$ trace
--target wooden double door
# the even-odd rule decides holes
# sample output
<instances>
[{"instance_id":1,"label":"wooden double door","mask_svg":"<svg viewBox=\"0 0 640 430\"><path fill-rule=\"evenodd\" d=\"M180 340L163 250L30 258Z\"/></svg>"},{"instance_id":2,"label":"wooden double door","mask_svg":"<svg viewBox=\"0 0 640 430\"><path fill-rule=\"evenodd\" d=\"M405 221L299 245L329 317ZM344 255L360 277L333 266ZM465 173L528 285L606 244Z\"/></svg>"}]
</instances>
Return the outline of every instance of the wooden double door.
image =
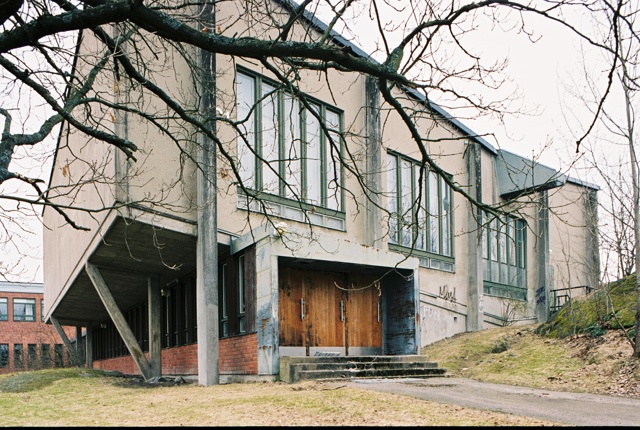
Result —
<instances>
[{"instance_id":1,"label":"wooden double door","mask_svg":"<svg viewBox=\"0 0 640 430\"><path fill-rule=\"evenodd\" d=\"M306 270L281 267L279 271L279 346L292 347L305 347L306 355L310 355L310 349L318 347L345 348L340 350L345 355L355 355L360 351L380 350L382 346L382 302L381 287L373 275Z\"/></svg>"}]
</instances>

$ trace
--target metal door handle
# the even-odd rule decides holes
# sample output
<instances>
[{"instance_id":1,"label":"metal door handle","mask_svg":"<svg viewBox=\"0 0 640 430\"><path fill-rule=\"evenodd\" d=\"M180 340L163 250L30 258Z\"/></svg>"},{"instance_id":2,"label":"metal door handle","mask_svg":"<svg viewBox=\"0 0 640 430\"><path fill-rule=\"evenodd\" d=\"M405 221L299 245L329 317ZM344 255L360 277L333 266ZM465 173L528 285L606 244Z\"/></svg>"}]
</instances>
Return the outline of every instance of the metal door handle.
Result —
<instances>
[{"instance_id":1,"label":"metal door handle","mask_svg":"<svg viewBox=\"0 0 640 430\"><path fill-rule=\"evenodd\" d=\"M344 321L344 301L341 300L340 305L341 321Z\"/></svg>"},{"instance_id":2,"label":"metal door handle","mask_svg":"<svg viewBox=\"0 0 640 430\"><path fill-rule=\"evenodd\" d=\"M304 299L302 298L300 299L301 303L301 320L304 320L305 315L304 310Z\"/></svg>"}]
</instances>

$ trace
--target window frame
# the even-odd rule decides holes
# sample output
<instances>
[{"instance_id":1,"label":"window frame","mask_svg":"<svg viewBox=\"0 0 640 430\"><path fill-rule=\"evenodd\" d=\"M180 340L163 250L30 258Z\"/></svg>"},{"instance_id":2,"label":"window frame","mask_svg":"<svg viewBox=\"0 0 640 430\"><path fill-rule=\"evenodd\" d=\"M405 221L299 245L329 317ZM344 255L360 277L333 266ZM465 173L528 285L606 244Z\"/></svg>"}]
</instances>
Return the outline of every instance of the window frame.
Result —
<instances>
[{"instance_id":1,"label":"window frame","mask_svg":"<svg viewBox=\"0 0 640 430\"><path fill-rule=\"evenodd\" d=\"M4 313L0 312L0 321L8 321L9 319L9 301L7 297L0 297L0 310L4 307L5 311Z\"/></svg>"},{"instance_id":2,"label":"window frame","mask_svg":"<svg viewBox=\"0 0 640 430\"><path fill-rule=\"evenodd\" d=\"M507 214L498 217L482 212L480 224L482 230L483 280L483 291L486 295L513 299L527 301L527 278L526 274L527 252L527 237L526 232L527 224L526 219Z\"/></svg>"},{"instance_id":3,"label":"window frame","mask_svg":"<svg viewBox=\"0 0 640 430\"><path fill-rule=\"evenodd\" d=\"M13 322L36 322L37 318L36 309L36 298L13 298ZM25 306L24 310L24 314L16 312L16 306L21 304ZM29 306L32 308L32 312L31 319L27 319L27 306Z\"/></svg>"},{"instance_id":4,"label":"window frame","mask_svg":"<svg viewBox=\"0 0 640 430\"><path fill-rule=\"evenodd\" d=\"M8 368L10 363L9 352L9 344L7 343L0 343L0 368Z\"/></svg>"},{"instance_id":5,"label":"window frame","mask_svg":"<svg viewBox=\"0 0 640 430\"><path fill-rule=\"evenodd\" d=\"M235 81L236 96L240 93L238 89L239 82L238 75L250 79L253 84L251 101L254 105L245 110L252 113L246 118L250 128L247 132L249 138L253 140L252 144L253 152L247 148L241 137L237 137L238 160L252 162L250 166L241 169L241 176L245 174L246 179L252 182L244 185L246 189L254 191L261 199L327 215L332 215L345 219L344 168L337 158L342 157L344 145L343 139L344 111L305 94L304 97L312 107L317 107L319 118L312 116L318 121L320 166L319 186L320 202L309 200L309 178L310 174L308 152L309 146L308 129L309 111L294 95L283 89L281 84L243 67L237 66ZM263 112L265 101L271 96L263 93L263 88L266 84L274 89L277 126L276 130L279 162L271 164L278 166L277 192L264 190L265 165L268 160L262 161L264 147ZM296 145L287 143L288 134L286 118L290 117L286 111L286 100L297 100L297 121L288 123L295 123L293 141L298 143L299 156L295 161L300 166L299 181L296 185L299 199L295 199L285 181L292 176L289 168L294 162L287 164L287 152ZM338 132L330 128L328 115L336 115ZM335 152L335 147L330 144L328 135L340 147L337 156L328 154ZM325 128L330 129L330 133L323 133L319 120L325 124ZM236 116L240 115L239 100L237 96L236 106ZM296 138L295 131L300 134ZM236 117L237 121L244 119ZM333 177L329 178L331 171Z\"/></svg>"},{"instance_id":6,"label":"window frame","mask_svg":"<svg viewBox=\"0 0 640 430\"><path fill-rule=\"evenodd\" d=\"M420 266L453 272L455 260L453 197L453 191L441 175L424 165L422 176L422 195L418 196L418 184L422 163L397 151L387 150L386 170L387 178L386 184L387 208L389 212L389 249L422 258ZM403 240L403 228L402 224L406 224L410 227L409 242ZM435 231L437 235L437 242L432 242ZM411 195L405 196L403 190L408 190ZM436 207L437 215L430 213ZM410 183L409 188L403 183L407 181ZM443 196L448 196L448 202ZM447 174L450 179L452 175Z\"/></svg>"}]
</instances>

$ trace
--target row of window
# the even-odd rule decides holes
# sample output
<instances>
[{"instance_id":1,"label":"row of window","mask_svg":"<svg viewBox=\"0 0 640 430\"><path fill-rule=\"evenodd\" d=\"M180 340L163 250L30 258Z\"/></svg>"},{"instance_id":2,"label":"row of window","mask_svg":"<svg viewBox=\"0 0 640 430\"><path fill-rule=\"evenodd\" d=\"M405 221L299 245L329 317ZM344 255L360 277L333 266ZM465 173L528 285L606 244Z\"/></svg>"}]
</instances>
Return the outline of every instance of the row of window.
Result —
<instances>
[{"instance_id":1,"label":"row of window","mask_svg":"<svg viewBox=\"0 0 640 430\"><path fill-rule=\"evenodd\" d=\"M38 344L27 344L26 362L22 344L13 344L12 352L8 343L0 343L0 368L6 368L10 367L10 359L13 358L12 363L12 368L17 369L24 369L26 364L26 368L31 369L48 368L53 366L58 367L62 367L70 361L68 352L65 359L65 349L63 344L55 344L53 350L53 357L50 344L40 344L38 349Z\"/></svg>"},{"instance_id":2,"label":"row of window","mask_svg":"<svg viewBox=\"0 0 640 430\"><path fill-rule=\"evenodd\" d=\"M239 171L244 187L282 198L305 202L312 207L326 208L335 211L342 211L342 173L339 159L342 149L341 131L342 125L341 113L337 109L307 97L300 99L281 89L273 82L249 72L238 72L236 76L237 111L240 133L237 143Z\"/></svg>"},{"instance_id":3,"label":"row of window","mask_svg":"<svg viewBox=\"0 0 640 430\"><path fill-rule=\"evenodd\" d=\"M274 82L248 71L240 70L236 76L237 106L237 119L241 133L238 137L237 145L240 176L245 187L266 194L262 197L301 201L312 206L337 211L343 211L342 192L342 173L339 158L342 151L342 114L338 109L307 97L297 97ZM453 227L453 194L451 188L440 174L430 170L424 164L389 150L385 168L387 180L386 188L390 249L415 255L420 258L422 266L448 271L454 270ZM507 217L488 220L483 230L484 279L487 293L500 290L489 286L525 287L525 225L523 220ZM222 296L221 336L227 332L228 318L225 306L227 298ZM223 284L227 268L224 264L221 268ZM242 319L242 310L238 314Z\"/></svg>"},{"instance_id":4,"label":"row of window","mask_svg":"<svg viewBox=\"0 0 640 430\"><path fill-rule=\"evenodd\" d=\"M13 298L12 300L13 308L13 321L36 321L36 299L28 298L27 299L21 298ZM9 299L0 297L0 321L8 321L9 317ZM41 321L44 321L44 300L40 298L40 307Z\"/></svg>"}]
</instances>

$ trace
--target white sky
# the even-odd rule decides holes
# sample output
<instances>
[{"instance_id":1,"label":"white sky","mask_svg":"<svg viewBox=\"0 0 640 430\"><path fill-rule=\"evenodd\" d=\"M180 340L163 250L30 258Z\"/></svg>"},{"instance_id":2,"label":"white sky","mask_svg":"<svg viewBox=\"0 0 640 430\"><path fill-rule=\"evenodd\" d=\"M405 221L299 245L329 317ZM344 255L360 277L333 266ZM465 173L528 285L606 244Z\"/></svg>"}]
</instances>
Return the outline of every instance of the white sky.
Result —
<instances>
[{"instance_id":1,"label":"white sky","mask_svg":"<svg viewBox=\"0 0 640 430\"><path fill-rule=\"evenodd\" d=\"M571 78L579 75L582 59L577 39L570 36L568 32L558 26L541 21L531 26L539 40L534 45L523 35L518 35L513 32L506 33L498 29L485 31L477 36L477 49L483 50L483 58L496 57L509 57L509 65L507 71L523 95L522 100L525 107L539 110L539 116L506 117L504 128L496 118L484 118L475 120L465 119L461 121L477 133L494 133L499 142L499 147L527 157L536 157L542 163L554 168L566 169L575 153L574 134L580 134L581 129L569 130L565 123L564 114L569 104L572 114L579 112L575 101L568 98L564 86ZM32 256L22 257L26 271L20 278L9 280L42 282L41 255L41 235L26 234L29 239L22 245ZM357 27L358 40L354 42L368 52L372 50L373 33L366 25ZM19 256L8 247L0 244L3 261L10 263ZM41 232L42 226L36 222L30 224L33 231ZM577 177L588 182L595 182L595 178L586 177L580 173ZM366 17L362 9L355 13L361 17ZM345 31L337 26L336 31L348 35ZM494 138L486 137L488 141L495 144ZM548 141L552 145L542 151ZM48 171L41 176L48 180ZM574 177L576 172L569 172ZM594 60L596 56L588 58Z\"/></svg>"}]
</instances>

